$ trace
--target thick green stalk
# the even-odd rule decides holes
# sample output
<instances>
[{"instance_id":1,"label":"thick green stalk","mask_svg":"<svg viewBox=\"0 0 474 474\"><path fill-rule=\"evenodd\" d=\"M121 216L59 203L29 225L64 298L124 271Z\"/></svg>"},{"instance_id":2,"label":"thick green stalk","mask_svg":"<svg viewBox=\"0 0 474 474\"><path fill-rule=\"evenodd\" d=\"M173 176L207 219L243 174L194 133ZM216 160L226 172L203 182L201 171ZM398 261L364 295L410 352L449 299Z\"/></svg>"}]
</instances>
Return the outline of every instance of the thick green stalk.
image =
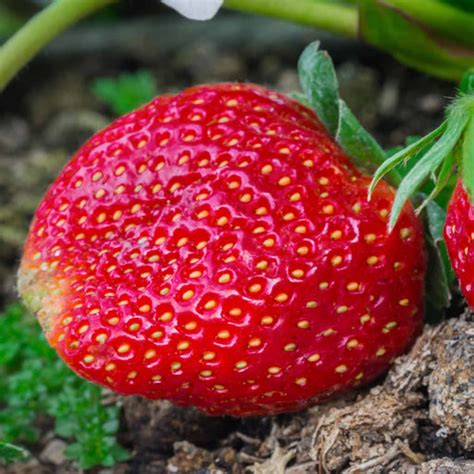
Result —
<instances>
[{"instance_id":1,"label":"thick green stalk","mask_svg":"<svg viewBox=\"0 0 474 474\"><path fill-rule=\"evenodd\" d=\"M388 4L400 9L407 14L411 16L418 22L422 22L436 31L454 40L458 41L462 44L467 44L474 45L474 15L438 0L389 0Z\"/></svg>"},{"instance_id":2,"label":"thick green stalk","mask_svg":"<svg viewBox=\"0 0 474 474\"><path fill-rule=\"evenodd\" d=\"M56 0L28 22L0 48L0 91L4 89L9 82L16 74L35 54L60 33L70 26L89 14L111 3L116 0Z\"/></svg>"},{"instance_id":3,"label":"thick green stalk","mask_svg":"<svg viewBox=\"0 0 474 474\"><path fill-rule=\"evenodd\" d=\"M332 0L225 0L224 5L230 8L247 12L280 18L302 24L319 28L349 37L354 38L357 36L358 23L358 13L355 7L335 2Z\"/></svg>"}]
</instances>

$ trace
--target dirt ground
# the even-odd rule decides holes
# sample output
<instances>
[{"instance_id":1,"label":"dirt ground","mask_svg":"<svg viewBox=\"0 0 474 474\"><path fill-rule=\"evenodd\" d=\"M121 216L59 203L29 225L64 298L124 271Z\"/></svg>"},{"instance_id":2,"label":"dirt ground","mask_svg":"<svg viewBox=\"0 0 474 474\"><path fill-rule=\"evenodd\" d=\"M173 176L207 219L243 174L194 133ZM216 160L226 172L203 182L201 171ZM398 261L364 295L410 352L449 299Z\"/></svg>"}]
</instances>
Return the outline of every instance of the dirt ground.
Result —
<instances>
[{"instance_id":1,"label":"dirt ground","mask_svg":"<svg viewBox=\"0 0 474 474\"><path fill-rule=\"evenodd\" d=\"M345 473L474 473L474 324L472 315L456 307L449 314L457 316L436 327L427 327L410 353L398 359L385 379L367 389L301 413L253 419L209 418L192 409L177 408L166 402L150 402L135 397L116 400L123 405L122 442L133 454L132 460L109 469L94 469L98 473L212 473L299 474L316 472ZM0 99L0 307L16 299L15 272L31 216L45 190L72 153L87 137L110 121L110 111L90 93L92 79L146 66L154 72L160 94L198 83L237 80L257 82L288 92L299 89L295 68L298 56L306 44L320 35L310 30L269 20L224 17L207 26L178 20L166 20L159 36L156 25L141 19L113 27L92 25L70 32L40 57ZM401 145L408 135L422 134L434 128L442 119L444 106L455 93L454 85L413 72L383 55L354 44L322 36L323 45L335 58L343 97L385 147ZM30 461L11 466L7 473L78 473L77 469L63 457L65 443L46 430Z\"/></svg>"}]
</instances>

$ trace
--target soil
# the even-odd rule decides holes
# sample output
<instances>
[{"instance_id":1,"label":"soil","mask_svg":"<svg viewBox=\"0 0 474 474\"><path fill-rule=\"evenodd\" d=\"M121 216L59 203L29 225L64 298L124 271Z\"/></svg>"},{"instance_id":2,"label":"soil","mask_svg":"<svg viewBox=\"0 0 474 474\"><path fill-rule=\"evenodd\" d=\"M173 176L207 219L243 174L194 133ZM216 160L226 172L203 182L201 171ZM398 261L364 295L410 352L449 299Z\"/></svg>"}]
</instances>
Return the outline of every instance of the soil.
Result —
<instances>
[{"instance_id":1,"label":"soil","mask_svg":"<svg viewBox=\"0 0 474 474\"><path fill-rule=\"evenodd\" d=\"M440 124L445 106L455 94L455 86L407 69L379 52L303 28L269 20L225 16L209 24L199 24L168 18L160 25L171 34L156 37L156 23L136 18L124 24L84 26L66 34L22 74L0 99L0 308L16 299L15 275L21 247L35 208L46 189L75 149L88 137L111 120L111 112L89 92L92 79L146 67L154 72L160 94L198 83L235 80L258 82L288 93L299 88L295 68L299 54L307 43L319 37L336 62L342 95L361 120L386 148L399 145L410 135L424 134ZM194 409L177 408L167 402L153 402L134 397L123 399L122 443L132 452L132 459L111 469L93 469L99 474L121 473L212 473L299 474L316 472L345 473L474 473L474 322L471 314L454 307L448 314L454 317L435 327L428 326L410 353L396 360L389 374L376 385L300 413L271 417L240 419L207 417ZM46 430L29 461L8 467L6 473L79 473L63 454L66 443Z\"/></svg>"}]
</instances>

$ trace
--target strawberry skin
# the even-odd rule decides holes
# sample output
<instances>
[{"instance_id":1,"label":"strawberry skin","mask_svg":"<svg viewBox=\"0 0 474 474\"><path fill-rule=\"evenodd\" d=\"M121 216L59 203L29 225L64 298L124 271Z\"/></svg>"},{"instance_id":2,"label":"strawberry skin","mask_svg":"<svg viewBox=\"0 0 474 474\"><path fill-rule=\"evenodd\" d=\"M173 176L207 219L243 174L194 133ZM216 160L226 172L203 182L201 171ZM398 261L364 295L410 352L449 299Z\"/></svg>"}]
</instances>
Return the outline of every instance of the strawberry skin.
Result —
<instances>
[{"instance_id":1,"label":"strawberry skin","mask_svg":"<svg viewBox=\"0 0 474 474\"><path fill-rule=\"evenodd\" d=\"M411 344L421 327L425 258L421 225L407 204L392 234L387 232L388 215L395 192L384 182L378 186L370 203L366 200L370 178L359 172L323 128L312 111L285 96L254 85L220 84L195 87L176 95L159 97L139 110L120 118L88 141L71 160L49 190L38 209L27 240L19 276L20 294L37 315L49 342L72 369L85 378L125 394L139 394L152 399L164 398L181 405L194 405L211 414L258 415L298 410L373 379L387 369L391 361Z\"/></svg>"},{"instance_id":2,"label":"strawberry skin","mask_svg":"<svg viewBox=\"0 0 474 474\"><path fill-rule=\"evenodd\" d=\"M462 180L458 180L458 182L450 202L448 209L444 233L450 259L460 284L461 289L469 305L474 309L474 246L473 242L474 230L474 207L471 203L468 195L463 186Z\"/></svg>"}]
</instances>

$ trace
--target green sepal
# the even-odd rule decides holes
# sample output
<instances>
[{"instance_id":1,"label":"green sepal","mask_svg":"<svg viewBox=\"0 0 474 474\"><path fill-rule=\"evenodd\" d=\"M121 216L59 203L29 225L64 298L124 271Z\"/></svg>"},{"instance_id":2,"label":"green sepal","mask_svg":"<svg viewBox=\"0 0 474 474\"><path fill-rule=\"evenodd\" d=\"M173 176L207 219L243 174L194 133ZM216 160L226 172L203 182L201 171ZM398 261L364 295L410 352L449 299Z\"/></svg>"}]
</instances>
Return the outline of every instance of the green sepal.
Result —
<instances>
[{"instance_id":1,"label":"green sepal","mask_svg":"<svg viewBox=\"0 0 474 474\"><path fill-rule=\"evenodd\" d=\"M474 68L472 68L467 71L464 75L461 81L460 86L460 90L461 92L466 94L470 94L474 93Z\"/></svg>"},{"instance_id":2,"label":"green sepal","mask_svg":"<svg viewBox=\"0 0 474 474\"><path fill-rule=\"evenodd\" d=\"M393 229L406 202L415 192L423 182L429 177L434 176L436 172L442 163L453 150L461 137L468 121L468 116L459 109L452 109L452 113L449 114L448 122L445 133L442 136L433 146L416 164L404 178L399 187L392 207L389 224L389 228Z\"/></svg>"},{"instance_id":3,"label":"green sepal","mask_svg":"<svg viewBox=\"0 0 474 474\"><path fill-rule=\"evenodd\" d=\"M371 173L384 162L386 155L384 151L377 142L361 124L343 100L339 98L339 87L334 66L328 53L319 49L319 42L314 42L304 49L298 64L298 70L301 84L306 100L299 95L292 94L301 102L310 104L330 135L334 137L344 150L351 158L357 166ZM396 184L401 180L395 171L391 174L392 182Z\"/></svg>"},{"instance_id":4,"label":"green sepal","mask_svg":"<svg viewBox=\"0 0 474 474\"><path fill-rule=\"evenodd\" d=\"M474 117L470 119L465 131L462 147L461 168L461 174L464 187L469 196L471 202L474 202Z\"/></svg>"},{"instance_id":5,"label":"green sepal","mask_svg":"<svg viewBox=\"0 0 474 474\"><path fill-rule=\"evenodd\" d=\"M27 459L31 455L25 449L19 446L9 443L0 441L0 464L9 464L15 461L19 461Z\"/></svg>"},{"instance_id":6,"label":"green sepal","mask_svg":"<svg viewBox=\"0 0 474 474\"><path fill-rule=\"evenodd\" d=\"M309 108L312 108L310 103L306 95L303 93L295 91L293 91L288 94L291 98L299 102L305 106Z\"/></svg>"},{"instance_id":7,"label":"green sepal","mask_svg":"<svg viewBox=\"0 0 474 474\"><path fill-rule=\"evenodd\" d=\"M401 150L385 160L383 164L376 170L369 188L369 198L371 197L376 186L381 179L399 165L405 162L417 154L422 151L445 131L448 122L443 122L443 124L427 135L418 140L414 143Z\"/></svg>"},{"instance_id":8,"label":"green sepal","mask_svg":"<svg viewBox=\"0 0 474 474\"><path fill-rule=\"evenodd\" d=\"M441 321L444 316L444 311L448 306L451 300L451 289L454 279L454 275L443 238L443 230L446 217L446 211L433 201L429 201L423 213L423 220L425 228L425 241L427 252L428 262L427 275L425 283L426 297L426 306L425 317L426 321L433 324ZM420 194L416 196L418 200L426 201L426 195Z\"/></svg>"},{"instance_id":9,"label":"green sepal","mask_svg":"<svg viewBox=\"0 0 474 474\"><path fill-rule=\"evenodd\" d=\"M339 120L335 139L353 160L357 166L367 171L372 172L385 161L386 156L384 151L370 133L363 127L344 101L339 99Z\"/></svg>"},{"instance_id":10,"label":"green sepal","mask_svg":"<svg viewBox=\"0 0 474 474\"><path fill-rule=\"evenodd\" d=\"M433 201L448 184L454 170L453 171L455 160L455 152L450 152L441 164L439 172L436 178L435 185L430 193L417 208L417 212L419 213L427 206L430 201Z\"/></svg>"},{"instance_id":11,"label":"green sepal","mask_svg":"<svg viewBox=\"0 0 474 474\"><path fill-rule=\"evenodd\" d=\"M318 117L332 136L336 135L339 119L339 88L336 73L331 59L328 53L319 49L320 43L316 41L307 46L301 55L298 64L298 72L301 85L310 105L315 111Z\"/></svg>"}]
</instances>

